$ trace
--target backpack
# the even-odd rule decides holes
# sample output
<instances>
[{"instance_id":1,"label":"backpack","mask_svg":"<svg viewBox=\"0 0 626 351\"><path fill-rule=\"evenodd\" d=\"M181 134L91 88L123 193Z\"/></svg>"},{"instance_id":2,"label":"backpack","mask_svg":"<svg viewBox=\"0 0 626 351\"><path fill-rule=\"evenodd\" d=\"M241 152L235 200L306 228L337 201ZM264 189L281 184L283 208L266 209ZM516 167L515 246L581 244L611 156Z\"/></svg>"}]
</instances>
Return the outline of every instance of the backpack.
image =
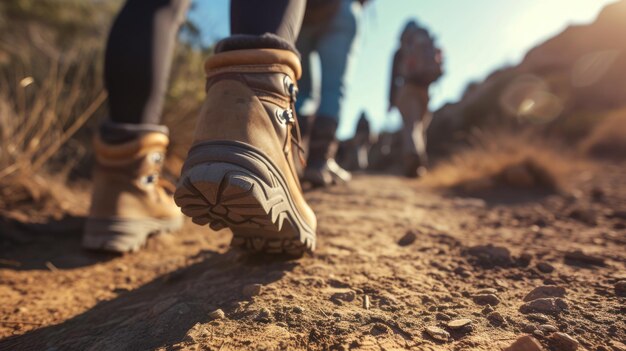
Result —
<instances>
[{"instance_id":1,"label":"backpack","mask_svg":"<svg viewBox=\"0 0 626 351\"><path fill-rule=\"evenodd\" d=\"M400 51L400 58L399 74L406 80L428 85L438 80L443 74L443 54L440 48L437 47L434 40L428 32L422 28L416 28L405 32L402 36Z\"/></svg>"}]
</instances>

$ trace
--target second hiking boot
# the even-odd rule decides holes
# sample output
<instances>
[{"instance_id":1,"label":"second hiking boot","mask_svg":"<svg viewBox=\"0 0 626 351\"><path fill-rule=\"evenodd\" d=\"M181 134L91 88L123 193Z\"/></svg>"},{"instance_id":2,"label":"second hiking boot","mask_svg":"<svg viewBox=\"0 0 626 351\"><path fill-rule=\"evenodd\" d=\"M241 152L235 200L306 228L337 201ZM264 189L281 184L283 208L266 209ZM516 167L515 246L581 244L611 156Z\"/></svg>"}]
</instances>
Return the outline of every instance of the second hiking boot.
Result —
<instances>
[{"instance_id":1,"label":"second hiking boot","mask_svg":"<svg viewBox=\"0 0 626 351\"><path fill-rule=\"evenodd\" d=\"M337 142L335 136L338 124L334 119L320 116L315 119L310 135L307 164L303 176L303 181L309 182L316 187L327 186L339 183L344 183L351 180L351 174L336 163L335 156L337 149Z\"/></svg>"},{"instance_id":2,"label":"second hiking boot","mask_svg":"<svg viewBox=\"0 0 626 351\"><path fill-rule=\"evenodd\" d=\"M255 251L300 255L315 248L316 217L304 199L295 166L301 149L297 122L292 108L297 90L295 83L301 74L300 61L296 54L288 50L272 49L244 49L217 53L207 60L205 67L207 78L207 97L199 117L192 147L185 162L175 195L175 200L183 213L192 218L194 223L209 226L216 230L229 227L234 235L231 245L240 246Z\"/></svg>"},{"instance_id":3,"label":"second hiking boot","mask_svg":"<svg viewBox=\"0 0 626 351\"><path fill-rule=\"evenodd\" d=\"M182 217L172 198L159 179L169 139L165 134L151 131L123 143L107 143L99 135L95 138L94 147L97 161L94 171L94 181L91 207L86 222L82 244L84 248L121 253L135 251L143 246L150 235L177 230L182 226Z\"/></svg>"}]
</instances>

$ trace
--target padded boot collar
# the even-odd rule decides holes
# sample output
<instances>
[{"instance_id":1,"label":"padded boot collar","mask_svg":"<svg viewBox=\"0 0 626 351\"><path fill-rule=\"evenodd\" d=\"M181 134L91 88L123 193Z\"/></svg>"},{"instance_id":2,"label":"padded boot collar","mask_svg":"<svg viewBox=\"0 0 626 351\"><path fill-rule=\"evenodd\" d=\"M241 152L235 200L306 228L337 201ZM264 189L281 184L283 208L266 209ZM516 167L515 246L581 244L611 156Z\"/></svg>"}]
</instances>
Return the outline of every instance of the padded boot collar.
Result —
<instances>
[{"instance_id":1,"label":"padded boot collar","mask_svg":"<svg viewBox=\"0 0 626 351\"><path fill-rule=\"evenodd\" d=\"M267 72L267 66L276 65L286 67L291 72L284 72L297 79L301 78L302 70L299 58L296 54L288 50L270 49L247 49L243 50L237 50L222 52L211 56L205 63L205 71L207 78L226 70L231 71L237 66L237 70L242 70L246 67L245 71L253 71L255 67L264 68Z\"/></svg>"},{"instance_id":2,"label":"padded boot collar","mask_svg":"<svg viewBox=\"0 0 626 351\"><path fill-rule=\"evenodd\" d=\"M154 132L146 133L131 141L119 144L109 144L103 141L101 136L98 133L94 139L94 145L96 157L99 163L105 165L118 165L133 161L146 155L151 152L158 152L165 153L169 140L168 136L162 133Z\"/></svg>"}]
</instances>

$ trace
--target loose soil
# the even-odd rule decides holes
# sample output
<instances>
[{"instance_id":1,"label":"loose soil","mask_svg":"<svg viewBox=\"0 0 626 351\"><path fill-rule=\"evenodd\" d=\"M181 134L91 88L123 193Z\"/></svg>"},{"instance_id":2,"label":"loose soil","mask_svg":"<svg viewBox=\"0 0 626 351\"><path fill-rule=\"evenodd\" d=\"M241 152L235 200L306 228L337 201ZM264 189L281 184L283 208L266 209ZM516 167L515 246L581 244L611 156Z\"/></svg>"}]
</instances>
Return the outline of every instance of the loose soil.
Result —
<instances>
[{"instance_id":1,"label":"loose soil","mask_svg":"<svg viewBox=\"0 0 626 351\"><path fill-rule=\"evenodd\" d=\"M74 214L46 224L27 224L8 221L0 222L0 350L484 350L503 350L524 334L533 335L546 350L564 350L563 342L558 346L554 330L567 334L579 342L578 350L602 351L625 350L626 282L626 166L602 165L596 173L578 173L574 189L566 194L535 194L504 189L483 199L444 194L427 189L418 182L392 176L359 175L348 185L306 193L319 218L319 251L296 261L252 255L228 249L229 231L216 232L188 223L181 232L152 239L143 251L118 257L81 251L79 244L87 196L83 191Z\"/></svg>"}]
</instances>

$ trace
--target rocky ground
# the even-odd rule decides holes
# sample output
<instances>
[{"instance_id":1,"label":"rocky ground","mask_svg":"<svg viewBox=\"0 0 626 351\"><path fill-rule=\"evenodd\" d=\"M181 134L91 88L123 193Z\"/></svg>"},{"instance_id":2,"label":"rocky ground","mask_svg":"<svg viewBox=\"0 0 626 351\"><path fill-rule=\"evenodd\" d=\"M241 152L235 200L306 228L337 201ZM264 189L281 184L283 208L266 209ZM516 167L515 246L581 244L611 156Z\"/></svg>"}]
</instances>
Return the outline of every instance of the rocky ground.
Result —
<instances>
[{"instance_id":1,"label":"rocky ground","mask_svg":"<svg viewBox=\"0 0 626 351\"><path fill-rule=\"evenodd\" d=\"M597 171L577 174L576 187L564 195L543 195L503 190L485 198L458 197L426 189L421 183L390 176L360 175L350 185L308 192L307 197L319 216L319 248L315 255L293 261L245 255L228 249L229 231L215 233L188 223L178 234L157 237L140 253L116 257L80 251L81 211L52 225L5 225L0 234L0 350L348 350L574 350L607 351L626 350L626 188L625 167L602 165Z\"/></svg>"}]
</instances>

